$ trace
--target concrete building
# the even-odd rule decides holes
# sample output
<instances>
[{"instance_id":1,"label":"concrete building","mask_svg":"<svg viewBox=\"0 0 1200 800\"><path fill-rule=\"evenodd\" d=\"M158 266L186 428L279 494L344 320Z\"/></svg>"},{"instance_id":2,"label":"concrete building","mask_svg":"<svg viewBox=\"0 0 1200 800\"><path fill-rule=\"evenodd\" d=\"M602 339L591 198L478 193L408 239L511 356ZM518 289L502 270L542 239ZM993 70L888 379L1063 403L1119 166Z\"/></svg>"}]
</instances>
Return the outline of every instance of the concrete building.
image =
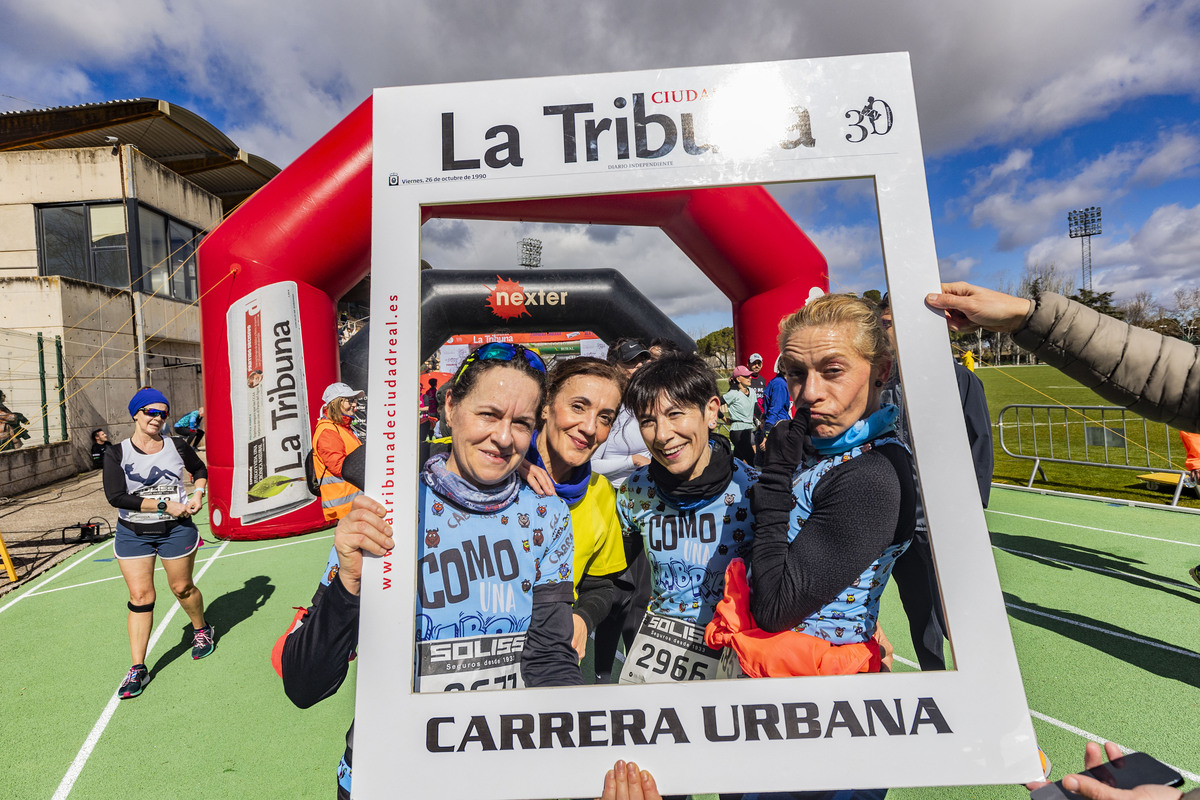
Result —
<instances>
[{"instance_id":1,"label":"concrete building","mask_svg":"<svg viewBox=\"0 0 1200 800\"><path fill-rule=\"evenodd\" d=\"M105 428L113 442L129 436L133 427L125 404L140 385L153 385L171 398L173 415L180 417L203 403L195 250L201 238L242 201L280 171L272 163L242 151L219 130L190 111L157 99L144 99L0 114L0 386L6 407L29 418L28 437L20 445L0 443L0 495L11 495L90 468L91 430Z\"/></svg>"}]
</instances>

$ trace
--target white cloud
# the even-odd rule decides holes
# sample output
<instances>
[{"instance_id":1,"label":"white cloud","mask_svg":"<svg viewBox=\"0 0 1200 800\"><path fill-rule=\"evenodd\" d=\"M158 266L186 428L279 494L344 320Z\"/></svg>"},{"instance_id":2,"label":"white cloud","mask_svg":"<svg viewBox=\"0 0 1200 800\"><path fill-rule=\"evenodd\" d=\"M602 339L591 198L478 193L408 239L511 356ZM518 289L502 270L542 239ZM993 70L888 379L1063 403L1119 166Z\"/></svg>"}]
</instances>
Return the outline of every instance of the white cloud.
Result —
<instances>
[{"instance_id":1,"label":"white cloud","mask_svg":"<svg viewBox=\"0 0 1200 800\"><path fill-rule=\"evenodd\" d=\"M1172 204L1157 208L1140 228L1126 239L1107 240L1102 237L1092 239L1093 288L1097 291L1113 291L1117 299L1129 298L1140 291L1148 291L1167 298L1176 287L1200 285L1197 255L1200 251L1200 205L1188 208ZM1081 242L1058 235L1046 238L1032 245L1026 256L1026 263L1055 263L1081 277Z\"/></svg>"},{"instance_id":2,"label":"white cloud","mask_svg":"<svg viewBox=\"0 0 1200 800\"><path fill-rule=\"evenodd\" d=\"M962 281L967 280L972 269L980 263L977 258L966 256L955 256L938 258L938 266L941 281L946 282Z\"/></svg>"},{"instance_id":3,"label":"white cloud","mask_svg":"<svg viewBox=\"0 0 1200 800\"><path fill-rule=\"evenodd\" d=\"M1200 161L1200 138L1184 132L1176 131L1161 141L1158 149L1144 160L1138 167L1130 179L1130 184L1146 186L1156 186L1166 181L1180 178L1196 172L1195 168Z\"/></svg>"},{"instance_id":4,"label":"white cloud","mask_svg":"<svg viewBox=\"0 0 1200 800\"><path fill-rule=\"evenodd\" d=\"M95 0L86 4L32 4L1 0L0 54L8 94L45 103L100 101L87 77L98 70L114 73L125 87L173 85L203 113L223 117L251 149L283 165L337 122L377 86L518 77L898 51L911 51L925 146L933 154L989 142L1023 147L1062 128L1102 117L1124 101L1160 93L1197 93L1200 53L1194 2L1154 3L1018 0L1002 4L864 1L851 4L797 4L789 0L763 0L750 15L740 5L714 0L667 0L655 3L613 0L571 5L547 0L486 4L465 0L424 0L390 4L215 0L200 5L152 0Z\"/></svg>"}]
</instances>

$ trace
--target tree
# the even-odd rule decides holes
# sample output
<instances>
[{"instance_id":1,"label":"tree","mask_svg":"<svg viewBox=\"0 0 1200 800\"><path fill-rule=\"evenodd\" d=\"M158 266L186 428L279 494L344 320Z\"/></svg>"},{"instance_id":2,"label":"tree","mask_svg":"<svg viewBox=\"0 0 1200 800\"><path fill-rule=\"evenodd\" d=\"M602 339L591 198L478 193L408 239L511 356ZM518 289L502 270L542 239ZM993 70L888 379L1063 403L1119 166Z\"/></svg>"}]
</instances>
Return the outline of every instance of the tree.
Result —
<instances>
[{"instance_id":1,"label":"tree","mask_svg":"<svg viewBox=\"0 0 1200 800\"><path fill-rule=\"evenodd\" d=\"M1031 297L1042 292L1051 292L1066 295L1071 291L1074 285L1074 277L1066 272L1059 270L1054 263L1047 264L1027 264L1025 268L1016 292L1017 296Z\"/></svg>"},{"instance_id":2,"label":"tree","mask_svg":"<svg viewBox=\"0 0 1200 800\"><path fill-rule=\"evenodd\" d=\"M1123 312L1112 303L1114 292L1096 292L1082 287L1077 294L1070 295L1069 299L1076 301L1099 312L1118 319L1124 319Z\"/></svg>"},{"instance_id":3,"label":"tree","mask_svg":"<svg viewBox=\"0 0 1200 800\"><path fill-rule=\"evenodd\" d=\"M875 305L879 305L882 300L882 295L880 291L876 289L870 289L862 293L862 298L870 302Z\"/></svg>"},{"instance_id":4,"label":"tree","mask_svg":"<svg viewBox=\"0 0 1200 800\"><path fill-rule=\"evenodd\" d=\"M1200 286L1179 287L1174 290L1175 306L1173 316L1181 323L1184 338L1189 341L1195 343L1200 336Z\"/></svg>"},{"instance_id":5,"label":"tree","mask_svg":"<svg viewBox=\"0 0 1200 800\"><path fill-rule=\"evenodd\" d=\"M1161 317L1165 316L1162 309L1155 299L1153 294L1147 291L1140 291L1129 300L1119 306L1126 322L1139 327L1150 327L1151 322Z\"/></svg>"},{"instance_id":6,"label":"tree","mask_svg":"<svg viewBox=\"0 0 1200 800\"><path fill-rule=\"evenodd\" d=\"M1162 316L1152 320L1142 326L1165 336L1184 339L1184 330L1179 321L1169 316Z\"/></svg>"},{"instance_id":7,"label":"tree","mask_svg":"<svg viewBox=\"0 0 1200 800\"><path fill-rule=\"evenodd\" d=\"M723 367L728 368L735 349L733 327L726 327L711 333L697 340L698 351L701 355L707 357L715 357L720 360Z\"/></svg>"}]
</instances>

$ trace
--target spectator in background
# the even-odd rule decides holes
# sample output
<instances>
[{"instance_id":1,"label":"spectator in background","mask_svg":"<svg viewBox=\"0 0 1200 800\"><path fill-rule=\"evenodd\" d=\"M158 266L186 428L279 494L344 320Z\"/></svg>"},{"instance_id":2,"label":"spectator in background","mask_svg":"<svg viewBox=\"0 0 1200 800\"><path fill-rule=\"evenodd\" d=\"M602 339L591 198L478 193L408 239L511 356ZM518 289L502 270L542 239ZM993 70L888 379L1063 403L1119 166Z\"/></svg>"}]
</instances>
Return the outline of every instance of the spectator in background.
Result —
<instances>
[{"instance_id":1,"label":"spectator in background","mask_svg":"<svg viewBox=\"0 0 1200 800\"><path fill-rule=\"evenodd\" d=\"M0 450L21 448L23 440L31 438L26 428L29 421L23 414L10 410L4 403L6 394L0 390Z\"/></svg>"},{"instance_id":2,"label":"spectator in background","mask_svg":"<svg viewBox=\"0 0 1200 800\"><path fill-rule=\"evenodd\" d=\"M202 427L204 412L204 407L202 406L177 420L173 427L175 434L184 438L192 449L198 449L205 433Z\"/></svg>"},{"instance_id":3,"label":"spectator in background","mask_svg":"<svg viewBox=\"0 0 1200 800\"><path fill-rule=\"evenodd\" d=\"M1200 486L1200 433L1191 433L1180 430L1180 436L1186 451L1185 469L1189 472L1188 476L1193 486ZM1190 576L1200 585L1200 563L1189 571Z\"/></svg>"},{"instance_id":4,"label":"spectator in background","mask_svg":"<svg viewBox=\"0 0 1200 800\"><path fill-rule=\"evenodd\" d=\"M93 444L90 450L93 470L102 468L104 456L108 448L112 446L108 439L107 433L101 428L96 428L92 433Z\"/></svg>"},{"instance_id":5,"label":"spectator in background","mask_svg":"<svg viewBox=\"0 0 1200 800\"><path fill-rule=\"evenodd\" d=\"M338 382L327 387L322 396L323 403L313 435L313 457L315 473L320 486L322 508L326 521L337 521L349 513L354 498L361 493L361 487L350 483L343 476L343 463L347 455L361 447L361 442L350 426L358 403L365 393L350 388L347 384Z\"/></svg>"},{"instance_id":6,"label":"spectator in background","mask_svg":"<svg viewBox=\"0 0 1200 800\"><path fill-rule=\"evenodd\" d=\"M919 492L917 496L915 533L908 550L897 559L892 572L910 627L910 633L919 664L924 671L945 669L943 641L947 633L933 561L924 509ZM989 409L982 383L974 373L961 364L953 362L959 394L982 505L986 508L990 494L994 460ZM898 366L894 366L881 395L881 403L895 405L900 411L897 434L903 443L911 447L909 420ZM896 354L896 338L889 294L884 294L879 306L880 324L886 334L892 354Z\"/></svg>"},{"instance_id":7,"label":"spectator in background","mask_svg":"<svg viewBox=\"0 0 1200 800\"><path fill-rule=\"evenodd\" d=\"M755 453L754 439L755 431L755 406L750 387L751 372L747 367L739 365L732 372L729 390L722 396L721 412L729 421L729 437L733 447L733 455L748 465L753 466Z\"/></svg>"},{"instance_id":8,"label":"spectator in background","mask_svg":"<svg viewBox=\"0 0 1200 800\"><path fill-rule=\"evenodd\" d=\"M782 356L776 358L774 369L775 375L767 384L764 397L764 432L765 436L769 436L771 430L778 422L791 418L790 407L790 400L785 376L782 373Z\"/></svg>"},{"instance_id":9,"label":"spectator in background","mask_svg":"<svg viewBox=\"0 0 1200 800\"><path fill-rule=\"evenodd\" d=\"M648 349L651 355L652 359L658 359L665 353L683 352L677 343L670 339L662 337L655 337L649 344Z\"/></svg>"},{"instance_id":10,"label":"spectator in background","mask_svg":"<svg viewBox=\"0 0 1200 800\"><path fill-rule=\"evenodd\" d=\"M975 369L975 358L973 352L968 349L963 353L962 360L962 366L973 373Z\"/></svg>"},{"instance_id":11,"label":"spectator in background","mask_svg":"<svg viewBox=\"0 0 1200 800\"><path fill-rule=\"evenodd\" d=\"M649 453L642 440L636 419L623 406L608 439L595 453L592 459L592 468L609 479L618 490L623 482L636 468L648 464L650 460ZM616 341L608 352L607 360L620 368L625 374L627 379L652 358L651 352L639 340L623 338Z\"/></svg>"},{"instance_id":12,"label":"spectator in background","mask_svg":"<svg viewBox=\"0 0 1200 800\"><path fill-rule=\"evenodd\" d=\"M597 683L611 683L618 644L623 638L626 650L632 642L650 597L650 568L640 536L622 536L627 569L615 578L610 612L596 625L594 662ZM635 470L650 463L649 453L642 439L637 419L622 405L607 439L594 453L591 462L594 471L607 477L617 491ZM618 367L628 378L653 359L652 353L636 339L618 339L609 350L607 360Z\"/></svg>"},{"instance_id":13,"label":"spectator in background","mask_svg":"<svg viewBox=\"0 0 1200 800\"><path fill-rule=\"evenodd\" d=\"M754 429L752 436L752 446L754 458L746 462L751 466L762 466L765 450L764 446L766 435L766 431L764 427L765 413L765 396L766 382L760 373L763 365L762 355L752 352L747 363L750 373L750 395L753 401Z\"/></svg>"}]
</instances>

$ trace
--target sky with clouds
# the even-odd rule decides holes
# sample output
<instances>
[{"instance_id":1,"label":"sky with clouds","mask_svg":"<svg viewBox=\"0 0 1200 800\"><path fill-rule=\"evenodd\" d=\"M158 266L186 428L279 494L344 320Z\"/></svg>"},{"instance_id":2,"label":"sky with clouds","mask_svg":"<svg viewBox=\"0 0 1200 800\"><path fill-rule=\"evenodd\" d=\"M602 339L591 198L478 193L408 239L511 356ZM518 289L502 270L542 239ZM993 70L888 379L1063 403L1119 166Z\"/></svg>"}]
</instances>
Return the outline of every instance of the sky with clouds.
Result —
<instances>
[{"instance_id":1,"label":"sky with clouds","mask_svg":"<svg viewBox=\"0 0 1200 800\"><path fill-rule=\"evenodd\" d=\"M904 51L911 54L941 275L997 287L1016 284L1024 265L1051 262L1078 274L1081 248L1065 234L1067 211L1098 204L1104 208L1104 234L1092 240L1095 288L1124 298L1146 290L1169 302L1173 288L1200 282L1200 0L1133 1L1019 0L996 4L863 0L840 2L675 0L574 3L538 0L491 3L457 0L327 3L310 0L188 3L142 0L34 4L0 0L0 111L144 96L169 100L207 117L243 148L284 166L380 86L468 81ZM703 333L729 315L727 304L703 280L687 280L688 262L657 230L438 221L426 224L424 256L438 266L491 268L497 253L515 253L521 235L543 239L546 265L616 266L636 275L656 275L673 266L672 281L648 281L644 288L690 332ZM855 180L838 186L772 188L772 192L828 257L836 289L882 288L881 257L870 186Z\"/></svg>"}]
</instances>

